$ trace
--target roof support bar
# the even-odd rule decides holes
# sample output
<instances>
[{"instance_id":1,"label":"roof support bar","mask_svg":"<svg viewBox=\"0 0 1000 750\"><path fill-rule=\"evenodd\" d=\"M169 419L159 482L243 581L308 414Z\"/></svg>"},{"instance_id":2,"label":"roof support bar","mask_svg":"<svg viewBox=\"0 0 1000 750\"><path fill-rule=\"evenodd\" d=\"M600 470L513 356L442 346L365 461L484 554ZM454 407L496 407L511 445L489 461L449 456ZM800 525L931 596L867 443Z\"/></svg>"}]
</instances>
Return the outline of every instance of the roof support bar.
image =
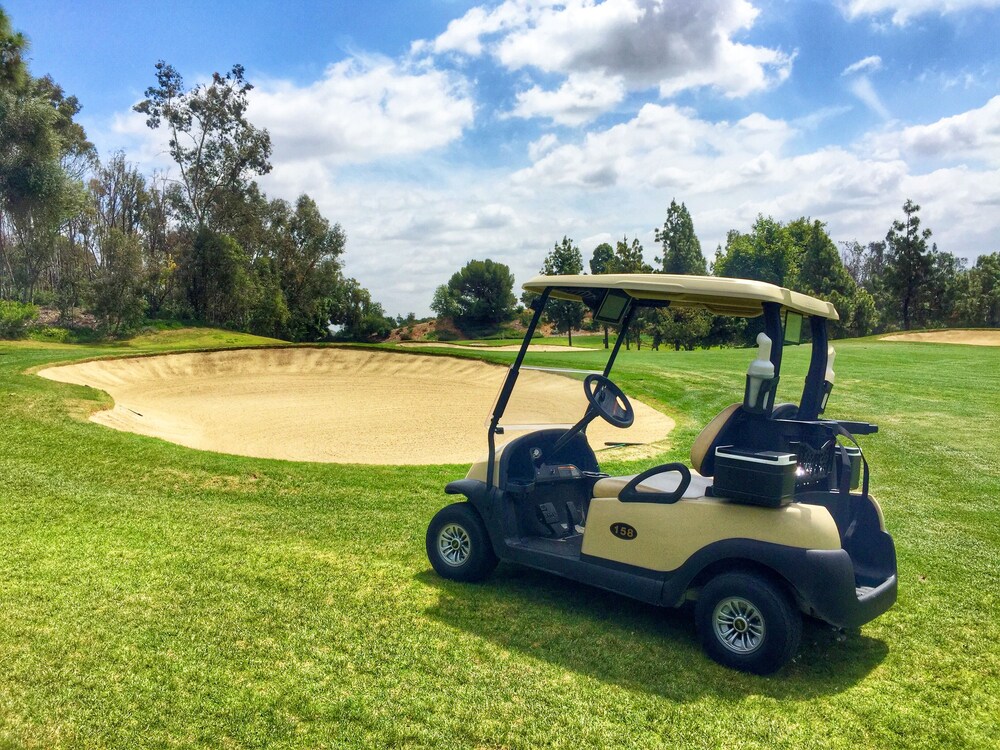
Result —
<instances>
[{"instance_id":1,"label":"roof support bar","mask_svg":"<svg viewBox=\"0 0 1000 750\"><path fill-rule=\"evenodd\" d=\"M508 403L521 366L541 317L552 288L547 286L533 303L534 313L514 362L510 368L494 408L488 432L488 447L487 486L492 488L493 484L495 464L495 436L499 422L505 410Z\"/></svg>"},{"instance_id":2,"label":"roof support bar","mask_svg":"<svg viewBox=\"0 0 1000 750\"><path fill-rule=\"evenodd\" d=\"M618 354L622 343L627 334L628 328L632 321L636 310L636 304L632 301L624 318L616 339L616 341L609 359L604 369L603 376L608 377Z\"/></svg>"},{"instance_id":3,"label":"roof support bar","mask_svg":"<svg viewBox=\"0 0 1000 750\"><path fill-rule=\"evenodd\" d=\"M780 376L780 369L782 357L784 335L781 315L782 305L774 302L764 302L762 306L766 334L771 340L771 349L770 360L773 364L775 377Z\"/></svg>"},{"instance_id":4,"label":"roof support bar","mask_svg":"<svg viewBox=\"0 0 1000 750\"><path fill-rule=\"evenodd\" d=\"M821 409L824 392L824 381L828 359L828 337L826 319L816 316L809 317L812 341L810 365L806 378L798 415L798 419L805 420L814 420L818 418Z\"/></svg>"}]
</instances>

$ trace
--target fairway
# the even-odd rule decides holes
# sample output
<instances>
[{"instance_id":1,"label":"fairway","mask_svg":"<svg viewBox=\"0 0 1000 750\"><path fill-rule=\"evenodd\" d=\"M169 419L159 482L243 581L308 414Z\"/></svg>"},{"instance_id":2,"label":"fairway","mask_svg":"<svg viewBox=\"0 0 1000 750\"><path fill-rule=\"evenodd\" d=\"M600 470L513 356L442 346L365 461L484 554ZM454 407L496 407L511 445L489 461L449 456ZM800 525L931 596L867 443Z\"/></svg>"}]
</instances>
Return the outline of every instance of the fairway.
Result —
<instances>
[{"instance_id":1,"label":"fairway","mask_svg":"<svg viewBox=\"0 0 1000 750\"><path fill-rule=\"evenodd\" d=\"M0 747L605 748L882 748L994 747L1000 710L1000 621L996 616L1000 570L1000 449L995 418L1000 409L1000 349L860 340L837 342L837 380L828 415L878 422L880 433L861 439L872 468L872 486L898 550L900 590L897 606L858 632L842 634L808 623L798 658L774 677L760 678L723 669L701 654L689 612L662 610L575 583L503 564L485 585L454 584L433 574L424 552L425 525L449 499L442 487L467 471L461 463L404 467L281 461L202 451L92 423L88 417L113 405L102 390L38 378L39 369L89 358L185 348L184 333L114 347L0 342L0 551ZM623 351L612 375L629 396L676 420L661 453L639 461L602 455L602 468L622 474L685 457L700 427L741 395L751 350L655 352ZM807 365L808 347L786 349L778 400L793 400ZM539 352L540 365L593 368L604 361L604 350L566 354ZM510 364L513 352L472 352L451 365Z\"/></svg>"},{"instance_id":2,"label":"fairway","mask_svg":"<svg viewBox=\"0 0 1000 750\"><path fill-rule=\"evenodd\" d=\"M486 453L485 421L507 369L473 360L355 349L302 347L183 354L98 361L45 369L38 374L53 380L101 389L115 398L114 408L94 414L91 420L109 427L161 438L193 448L255 457L305 461L378 464L433 464L475 461ZM525 371L512 411L520 423L573 423L582 416L584 403L579 382L559 374ZM674 424L670 418L637 401L635 425L625 433L599 421L588 430L595 447L615 441L649 444L664 440ZM517 436L509 430L498 442Z\"/></svg>"}]
</instances>

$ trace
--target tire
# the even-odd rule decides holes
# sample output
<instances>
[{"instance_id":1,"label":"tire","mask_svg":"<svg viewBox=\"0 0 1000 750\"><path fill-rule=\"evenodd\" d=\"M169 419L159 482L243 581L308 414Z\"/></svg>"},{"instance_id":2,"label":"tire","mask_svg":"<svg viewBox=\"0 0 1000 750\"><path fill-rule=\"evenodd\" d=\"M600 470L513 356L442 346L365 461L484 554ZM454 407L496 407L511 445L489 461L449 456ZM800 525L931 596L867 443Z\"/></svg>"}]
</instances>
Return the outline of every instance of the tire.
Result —
<instances>
[{"instance_id":1,"label":"tire","mask_svg":"<svg viewBox=\"0 0 1000 750\"><path fill-rule=\"evenodd\" d=\"M695 615L699 638L706 654L720 664L738 670L760 675L773 674L796 655L801 638L802 617L782 589L763 576L743 573L726 573L713 578L700 592Z\"/></svg>"},{"instance_id":2,"label":"tire","mask_svg":"<svg viewBox=\"0 0 1000 750\"><path fill-rule=\"evenodd\" d=\"M476 582L484 580L492 574L498 563L485 526L478 512L467 502L458 502L441 509L430 522L426 536L426 549L428 557L435 571L444 578L466 582Z\"/></svg>"}]
</instances>

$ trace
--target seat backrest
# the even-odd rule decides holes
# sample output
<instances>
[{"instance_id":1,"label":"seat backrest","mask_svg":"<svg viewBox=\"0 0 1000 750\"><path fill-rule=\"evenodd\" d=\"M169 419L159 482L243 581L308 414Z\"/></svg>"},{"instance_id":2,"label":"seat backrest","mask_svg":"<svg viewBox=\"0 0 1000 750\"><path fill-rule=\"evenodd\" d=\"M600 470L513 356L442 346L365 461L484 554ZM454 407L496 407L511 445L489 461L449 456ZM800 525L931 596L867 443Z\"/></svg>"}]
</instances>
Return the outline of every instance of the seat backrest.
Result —
<instances>
[{"instance_id":1,"label":"seat backrest","mask_svg":"<svg viewBox=\"0 0 1000 750\"><path fill-rule=\"evenodd\" d=\"M741 447L753 446L757 450L774 450L783 449L778 434L771 427L775 425L774 419L794 419L797 413L797 406L790 403L783 403L774 407L771 417L749 414L741 409L742 404L733 404L721 411L702 431L694 442L691 452L691 463L693 468L704 476L714 476L715 448L722 445L730 445L736 443Z\"/></svg>"},{"instance_id":2,"label":"seat backrest","mask_svg":"<svg viewBox=\"0 0 1000 750\"><path fill-rule=\"evenodd\" d=\"M692 446L690 458L692 467L698 472L705 476L711 476L714 472L714 450L725 428L741 407L742 403L736 403L727 407L711 420L698 436ZM710 460L706 462L706 456L711 456Z\"/></svg>"}]
</instances>

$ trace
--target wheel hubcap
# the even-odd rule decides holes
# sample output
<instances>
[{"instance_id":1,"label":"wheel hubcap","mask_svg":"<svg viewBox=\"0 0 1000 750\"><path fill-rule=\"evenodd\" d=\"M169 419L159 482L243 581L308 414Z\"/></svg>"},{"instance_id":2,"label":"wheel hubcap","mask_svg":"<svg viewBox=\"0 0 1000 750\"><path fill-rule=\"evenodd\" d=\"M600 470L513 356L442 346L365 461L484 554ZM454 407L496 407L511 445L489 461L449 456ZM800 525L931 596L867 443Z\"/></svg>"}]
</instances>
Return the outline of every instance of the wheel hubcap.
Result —
<instances>
[{"instance_id":1,"label":"wheel hubcap","mask_svg":"<svg viewBox=\"0 0 1000 750\"><path fill-rule=\"evenodd\" d=\"M456 567L465 563L471 554L471 540L466 530L458 524L451 523L443 527L438 536L438 549L440 558L448 565Z\"/></svg>"},{"instance_id":2,"label":"wheel hubcap","mask_svg":"<svg viewBox=\"0 0 1000 750\"><path fill-rule=\"evenodd\" d=\"M763 642L765 633L765 623L763 617L755 605L745 599L738 597L730 597L719 602L713 613L714 632L719 640L727 649L740 654L748 654L758 649Z\"/></svg>"}]
</instances>

